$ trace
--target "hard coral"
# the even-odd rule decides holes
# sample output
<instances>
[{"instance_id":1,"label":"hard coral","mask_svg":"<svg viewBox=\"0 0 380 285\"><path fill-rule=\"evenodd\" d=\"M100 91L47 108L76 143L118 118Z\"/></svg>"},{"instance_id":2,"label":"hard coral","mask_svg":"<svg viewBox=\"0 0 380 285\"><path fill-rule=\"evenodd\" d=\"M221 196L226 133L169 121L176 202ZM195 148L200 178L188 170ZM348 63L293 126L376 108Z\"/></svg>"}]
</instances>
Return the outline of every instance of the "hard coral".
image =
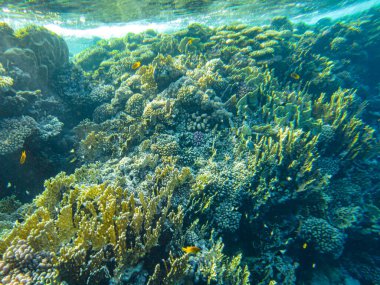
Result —
<instances>
[{"instance_id":1,"label":"hard coral","mask_svg":"<svg viewBox=\"0 0 380 285\"><path fill-rule=\"evenodd\" d=\"M23 48L32 50L36 56L40 70L46 69L47 74L47 78L52 78L58 70L68 65L69 61L69 54L67 45L65 41L60 37L54 33L42 27L31 25L16 31L15 35L20 44Z\"/></svg>"},{"instance_id":2,"label":"hard coral","mask_svg":"<svg viewBox=\"0 0 380 285\"><path fill-rule=\"evenodd\" d=\"M92 273L106 265L109 272L113 272L113 266L104 261L105 250L111 247L111 254L120 269L128 264L132 266L141 261L156 245L165 227L181 227L183 214L181 209L176 210L170 208L170 198L178 176L170 174L164 169L162 174L158 173L157 182L162 185L159 190L144 197L144 193L140 193L138 198L129 192L118 187L108 186L104 184L90 186L77 184L74 176L68 176L61 174L46 184L46 191L35 201L39 207L24 223L13 229L8 238L1 241L1 249L9 248L3 255L4 261L8 262L8 251L13 247L8 247L15 239L26 239L32 250L41 254L46 251L59 254L53 263L54 268L59 269L61 279L78 284L85 284ZM5 278L13 278L8 272L4 273ZM166 181L158 182L162 179L169 179ZM31 272L36 272L32 267Z\"/></svg>"},{"instance_id":3,"label":"hard coral","mask_svg":"<svg viewBox=\"0 0 380 285\"><path fill-rule=\"evenodd\" d=\"M26 139L28 138L36 131L37 127L35 120L32 117L24 116L17 119L16 118L8 119L4 119L0 120L0 155L4 155L10 153L20 150L23 146Z\"/></svg>"},{"instance_id":4,"label":"hard coral","mask_svg":"<svg viewBox=\"0 0 380 285\"><path fill-rule=\"evenodd\" d=\"M310 244L319 254L326 254L331 256L335 259L339 258L343 252L345 240L345 235L336 228L331 225L326 221L318 218L310 217L302 223L300 234L300 237Z\"/></svg>"}]
</instances>

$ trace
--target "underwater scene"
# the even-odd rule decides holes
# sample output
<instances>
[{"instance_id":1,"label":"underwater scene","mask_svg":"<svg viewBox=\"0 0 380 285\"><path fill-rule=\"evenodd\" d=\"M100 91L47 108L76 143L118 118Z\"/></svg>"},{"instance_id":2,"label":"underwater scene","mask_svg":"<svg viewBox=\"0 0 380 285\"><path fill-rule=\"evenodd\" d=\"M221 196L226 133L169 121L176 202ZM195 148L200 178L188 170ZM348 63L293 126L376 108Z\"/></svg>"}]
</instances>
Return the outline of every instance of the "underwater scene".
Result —
<instances>
[{"instance_id":1,"label":"underwater scene","mask_svg":"<svg viewBox=\"0 0 380 285\"><path fill-rule=\"evenodd\" d=\"M171 0L165 1L137 0L97 1L32 0L28 1L0 1L0 285L279 285L380 285L380 0L354 1L271 1Z\"/></svg>"}]
</instances>

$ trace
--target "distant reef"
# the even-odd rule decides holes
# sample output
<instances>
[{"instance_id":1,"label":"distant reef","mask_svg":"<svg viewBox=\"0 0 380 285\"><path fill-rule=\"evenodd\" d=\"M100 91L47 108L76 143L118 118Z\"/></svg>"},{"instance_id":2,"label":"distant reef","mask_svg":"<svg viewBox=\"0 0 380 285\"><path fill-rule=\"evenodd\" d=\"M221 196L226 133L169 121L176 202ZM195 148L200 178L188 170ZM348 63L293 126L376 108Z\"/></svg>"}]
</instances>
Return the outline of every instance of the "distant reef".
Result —
<instances>
[{"instance_id":1,"label":"distant reef","mask_svg":"<svg viewBox=\"0 0 380 285\"><path fill-rule=\"evenodd\" d=\"M6 23L0 23L0 214L0 284L120 285L219 284L229 285L242 284L380 284L380 176L379 153L380 87L380 9L373 9L362 15L337 22L324 19L313 25L291 22L285 17L278 16L265 26L229 25L211 28L195 23L182 30L169 34L160 34L151 30L117 39L103 40L69 60L68 46L62 38L42 27L30 26L14 31Z\"/></svg>"}]
</instances>

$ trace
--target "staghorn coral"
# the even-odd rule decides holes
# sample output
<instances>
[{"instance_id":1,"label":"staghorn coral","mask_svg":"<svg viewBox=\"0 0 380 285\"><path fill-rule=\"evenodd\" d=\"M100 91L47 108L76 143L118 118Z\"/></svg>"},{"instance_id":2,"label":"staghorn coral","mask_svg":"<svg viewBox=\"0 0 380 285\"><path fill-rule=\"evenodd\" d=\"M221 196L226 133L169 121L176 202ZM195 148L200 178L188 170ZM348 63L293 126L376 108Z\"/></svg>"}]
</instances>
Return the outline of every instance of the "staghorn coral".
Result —
<instances>
[{"instance_id":1,"label":"staghorn coral","mask_svg":"<svg viewBox=\"0 0 380 285\"><path fill-rule=\"evenodd\" d=\"M293 28L293 26L289 19L284 16L277 16L271 19L271 25L274 29L279 30L292 30Z\"/></svg>"}]
</instances>

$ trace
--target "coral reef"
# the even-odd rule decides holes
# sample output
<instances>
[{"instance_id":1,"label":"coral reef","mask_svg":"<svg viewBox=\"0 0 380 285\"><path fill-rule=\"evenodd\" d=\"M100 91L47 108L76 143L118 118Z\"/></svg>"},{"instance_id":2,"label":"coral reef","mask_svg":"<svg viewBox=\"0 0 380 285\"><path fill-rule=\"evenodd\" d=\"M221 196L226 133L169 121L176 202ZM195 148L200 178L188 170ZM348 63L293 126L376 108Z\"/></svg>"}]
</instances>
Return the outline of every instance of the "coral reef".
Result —
<instances>
[{"instance_id":1,"label":"coral reef","mask_svg":"<svg viewBox=\"0 0 380 285\"><path fill-rule=\"evenodd\" d=\"M347 282L379 283L378 246L380 228L379 179L378 105L367 107L366 101L378 103L378 77L375 81L365 66L370 58L378 60L374 52L380 41L377 26L365 20L321 21L314 25L293 23L285 17L277 16L268 25L256 26L240 24L210 28L196 23L170 34L160 34L153 31L127 35L121 39L103 40L68 61L67 46L61 38L43 28L34 26L15 31L4 24L0 26L0 35L8 38L12 45L0 44L0 162L10 158L16 162L21 177L34 176L32 169L55 162L67 171L58 173L59 166L46 182L27 210L5 210L8 200L1 202L0 279L3 284L115 284L307 284ZM26 186L13 186L14 177L0 172L0 184L6 197L14 189L17 197L28 191ZM20 151L27 148L28 159L24 165L18 165ZM376 9L363 17L374 20ZM49 49L45 54L39 49L39 45Z\"/></svg>"}]
</instances>

